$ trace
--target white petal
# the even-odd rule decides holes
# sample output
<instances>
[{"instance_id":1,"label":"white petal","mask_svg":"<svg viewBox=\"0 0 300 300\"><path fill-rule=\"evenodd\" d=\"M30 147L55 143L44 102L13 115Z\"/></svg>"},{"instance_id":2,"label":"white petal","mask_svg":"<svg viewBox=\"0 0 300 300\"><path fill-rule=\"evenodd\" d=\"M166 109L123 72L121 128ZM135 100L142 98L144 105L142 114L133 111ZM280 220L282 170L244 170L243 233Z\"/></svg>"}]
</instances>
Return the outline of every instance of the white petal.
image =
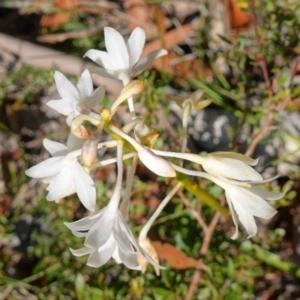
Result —
<instances>
[{"instance_id":1,"label":"white petal","mask_svg":"<svg viewBox=\"0 0 300 300\"><path fill-rule=\"evenodd\" d=\"M80 98L81 102L83 100L92 94L93 90L93 85L91 76L88 70L85 70L81 75L80 79L77 84L78 91L79 91Z\"/></svg>"},{"instance_id":2,"label":"white petal","mask_svg":"<svg viewBox=\"0 0 300 300\"><path fill-rule=\"evenodd\" d=\"M121 70L114 70L106 69L99 67L93 67L88 70L92 73L97 74L100 76L108 78L122 80L122 72L119 71Z\"/></svg>"},{"instance_id":3,"label":"white petal","mask_svg":"<svg viewBox=\"0 0 300 300\"><path fill-rule=\"evenodd\" d=\"M259 159L252 159L252 158L245 155L239 153L229 152L224 152L221 151L217 152L209 153L208 156L210 156L221 159L224 158L228 158L232 159L239 160L249 165L253 166L257 165Z\"/></svg>"},{"instance_id":4,"label":"white petal","mask_svg":"<svg viewBox=\"0 0 300 300\"><path fill-rule=\"evenodd\" d=\"M77 137L71 132L70 133L68 137L67 144L68 153L76 150L81 149L85 141L84 139L80 139Z\"/></svg>"},{"instance_id":5,"label":"white petal","mask_svg":"<svg viewBox=\"0 0 300 300\"><path fill-rule=\"evenodd\" d=\"M147 168L156 174L160 176L167 177L173 177L177 176L175 171L169 162L161 157L155 154L150 150L143 148L142 150L138 151L138 156L139 158Z\"/></svg>"},{"instance_id":6,"label":"white petal","mask_svg":"<svg viewBox=\"0 0 300 300\"><path fill-rule=\"evenodd\" d=\"M107 53L108 52L91 49L92 50L88 50L84 56L84 57L88 57L96 63L105 68L106 69L112 69L113 71L114 64L110 58L109 54Z\"/></svg>"},{"instance_id":7,"label":"white petal","mask_svg":"<svg viewBox=\"0 0 300 300\"><path fill-rule=\"evenodd\" d=\"M285 192L279 193L275 193L268 191L260 189L255 187L251 187L250 189L252 193L254 193L260 197L267 200L277 200L282 198L285 194Z\"/></svg>"},{"instance_id":8,"label":"white petal","mask_svg":"<svg viewBox=\"0 0 300 300\"><path fill-rule=\"evenodd\" d=\"M94 183L91 177L90 176L80 164L77 160L71 165L72 173L72 177L74 185L75 185L76 191L81 202L88 210L93 211L94 211L96 202L96 191Z\"/></svg>"},{"instance_id":9,"label":"white petal","mask_svg":"<svg viewBox=\"0 0 300 300\"><path fill-rule=\"evenodd\" d=\"M138 27L134 29L134 30L131 34L127 42L127 46L129 57L129 67L132 68L138 61L142 53L144 47L145 41L145 32L142 28Z\"/></svg>"},{"instance_id":10,"label":"white petal","mask_svg":"<svg viewBox=\"0 0 300 300\"><path fill-rule=\"evenodd\" d=\"M71 105L70 101L63 99L59 100L51 100L46 103L47 105L48 106L55 110L61 114L66 116L70 114L73 110L74 109L72 103Z\"/></svg>"},{"instance_id":11,"label":"white petal","mask_svg":"<svg viewBox=\"0 0 300 300\"><path fill-rule=\"evenodd\" d=\"M89 231L86 239L84 243L87 247L100 249L99 248L106 244L113 232L113 229L114 223L116 219L116 214L112 213L106 209L103 209L104 213L102 214L101 218L98 218L98 219Z\"/></svg>"},{"instance_id":12,"label":"white petal","mask_svg":"<svg viewBox=\"0 0 300 300\"><path fill-rule=\"evenodd\" d=\"M50 140L45 138L43 141L43 145L47 151L52 155L50 156L63 156L67 154L67 148L64 144Z\"/></svg>"},{"instance_id":13,"label":"white petal","mask_svg":"<svg viewBox=\"0 0 300 300\"><path fill-rule=\"evenodd\" d=\"M245 210L243 208L239 203L235 203L234 201L234 207L239 217L240 221L246 230L249 236L247 237L250 238L256 235L257 233L257 226L254 218L253 215L252 215Z\"/></svg>"},{"instance_id":14,"label":"white petal","mask_svg":"<svg viewBox=\"0 0 300 300\"><path fill-rule=\"evenodd\" d=\"M100 253L99 254L96 248L92 253L91 253L87 262L87 265L93 267L98 268L106 263L112 256L112 254L117 246L117 245L115 242L111 247L105 250Z\"/></svg>"},{"instance_id":15,"label":"white petal","mask_svg":"<svg viewBox=\"0 0 300 300\"><path fill-rule=\"evenodd\" d=\"M125 252L125 250L121 248L118 248L119 254L119 256L122 262L127 268L135 270L142 270L142 266L139 265L137 260L137 256L135 252Z\"/></svg>"},{"instance_id":16,"label":"white petal","mask_svg":"<svg viewBox=\"0 0 300 300\"><path fill-rule=\"evenodd\" d=\"M160 49L150 53L139 61L133 69L132 73L132 77L134 77L138 75L148 68L153 62L156 59L168 53L165 49Z\"/></svg>"},{"instance_id":17,"label":"white petal","mask_svg":"<svg viewBox=\"0 0 300 300\"><path fill-rule=\"evenodd\" d=\"M230 196L227 192L226 195L227 202L229 206L232 216L233 221L235 226L235 232L231 238L232 239L236 239L238 236L238 217L236 212L231 201Z\"/></svg>"},{"instance_id":18,"label":"white petal","mask_svg":"<svg viewBox=\"0 0 300 300\"><path fill-rule=\"evenodd\" d=\"M206 172L216 176L222 176L228 178L234 179L240 181L259 181L264 180L260 174L247 164L241 161L228 158L217 159L210 156L205 156L202 164L203 168Z\"/></svg>"},{"instance_id":19,"label":"white petal","mask_svg":"<svg viewBox=\"0 0 300 300\"><path fill-rule=\"evenodd\" d=\"M86 237L87 236L87 232L72 231L72 234L77 237L81 238L82 237Z\"/></svg>"},{"instance_id":20,"label":"white petal","mask_svg":"<svg viewBox=\"0 0 300 300\"><path fill-rule=\"evenodd\" d=\"M114 70L118 70L128 69L129 67L129 59L127 47L125 43L124 39L120 33L113 28L109 27L105 27L104 30L105 39L105 43L108 54L109 54L110 64L114 64L113 68L110 69Z\"/></svg>"},{"instance_id":21,"label":"white petal","mask_svg":"<svg viewBox=\"0 0 300 300\"><path fill-rule=\"evenodd\" d=\"M93 108L95 106L100 104L100 103L103 99L105 94L105 90L106 90L105 86L100 86L102 87L98 87L92 94L85 102L85 107L89 108Z\"/></svg>"},{"instance_id":22,"label":"white petal","mask_svg":"<svg viewBox=\"0 0 300 300\"><path fill-rule=\"evenodd\" d=\"M75 231L86 231L91 229L92 227L99 219L104 212L103 209L95 214L84 218L77 221L71 223L65 222L64 223L70 230Z\"/></svg>"},{"instance_id":23,"label":"white petal","mask_svg":"<svg viewBox=\"0 0 300 300\"><path fill-rule=\"evenodd\" d=\"M47 201L52 201L57 200L63 198L67 195L69 195L70 190L73 185L71 177L71 170L69 167L65 167L65 168L61 170L55 178L51 185L49 192L46 197Z\"/></svg>"},{"instance_id":24,"label":"white petal","mask_svg":"<svg viewBox=\"0 0 300 300\"><path fill-rule=\"evenodd\" d=\"M70 126L71 126L72 120L80 114L77 110L74 109L68 116L66 120L66 123Z\"/></svg>"},{"instance_id":25,"label":"white petal","mask_svg":"<svg viewBox=\"0 0 300 300\"><path fill-rule=\"evenodd\" d=\"M272 207L263 199L259 196L255 194L250 190L252 189L242 188L236 188L235 191L230 193L230 198L232 201L235 208L237 204L238 205L241 206L248 213L254 216L266 219L270 219L271 218L275 215L277 211Z\"/></svg>"},{"instance_id":26,"label":"white petal","mask_svg":"<svg viewBox=\"0 0 300 300\"><path fill-rule=\"evenodd\" d=\"M70 248L70 250L73 255L78 257L86 255L91 253L92 249L91 249L87 247L83 247L79 249L74 249Z\"/></svg>"},{"instance_id":27,"label":"white petal","mask_svg":"<svg viewBox=\"0 0 300 300\"><path fill-rule=\"evenodd\" d=\"M63 99L72 102L78 102L79 100L79 94L76 88L63 74L58 71L56 71L54 75L55 80L58 92Z\"/></svg>"},{"instance_id":28,"label":"white petal","mask_svg":"<svg viewBox=\"0 0 300 300\"><path fill-rule=\"evenodd\" d=\"M25 171L25 174L30 177L37 178L43 178L52 176L58 173L64 166L64 157L52 157L42 162L37 165L30 168Z\"/></svg>"}]
</instances>

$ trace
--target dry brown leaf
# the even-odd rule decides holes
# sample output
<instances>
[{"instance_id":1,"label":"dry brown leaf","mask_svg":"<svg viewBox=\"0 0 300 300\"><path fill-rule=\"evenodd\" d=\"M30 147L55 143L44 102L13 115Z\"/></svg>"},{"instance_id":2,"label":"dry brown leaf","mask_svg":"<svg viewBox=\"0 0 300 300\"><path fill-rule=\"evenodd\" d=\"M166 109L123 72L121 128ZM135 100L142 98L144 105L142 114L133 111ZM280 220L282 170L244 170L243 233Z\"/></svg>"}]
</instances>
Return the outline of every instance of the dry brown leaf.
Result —
<instances>
[{"instance_id":1,"label":"dry brown leaf","mask_svg":"<svg viewBox=\"0 0 300 300\"><path fill-rule=\"evenodd\" d=\"M247 27L251 25L252 23L252 19L250 15L246 13L237 5L236 6L235 0L225 0L225 4L227 8L230 21L231 28L234 29L238 29Z\"/></svg>"},{"instance_id":2,"label":"dry brown leaf","mask_svg":"<svg viewBox=\"0 0 300 300\"><path fill-rule=\"evenodd\" d=\"M78 0L55 0L55 5L63 9L71 10L78 6Z\"/></svg>"},{"instance_id":3,"label":"dry brown leaf","mask_svg":"<svg viewBox=\"0 0 300 300\"><path fill-rule=\"evenodd\" d=\"M67 23L70 18L70 14L61 13L57 13L55 14L43 15L40 21L40 26L49 28L53 26L63 25L63 24Z\"/></svg>"},{"instance_id":4,"label":"dry brown leaf","mask_svg":"<svg viewBox=\"0 0 300 300\"><path fill-rule=\"evenodd\" d=\"M159 241L153 241L151 242L159 256L159 260L164 260L168 262L172 268L177 269L182 269L195 268L197 265L198 261L193 258L187 256L185 253L178 249L174 246L168 243L163 244Z\"/></svg>"}]
</instances>

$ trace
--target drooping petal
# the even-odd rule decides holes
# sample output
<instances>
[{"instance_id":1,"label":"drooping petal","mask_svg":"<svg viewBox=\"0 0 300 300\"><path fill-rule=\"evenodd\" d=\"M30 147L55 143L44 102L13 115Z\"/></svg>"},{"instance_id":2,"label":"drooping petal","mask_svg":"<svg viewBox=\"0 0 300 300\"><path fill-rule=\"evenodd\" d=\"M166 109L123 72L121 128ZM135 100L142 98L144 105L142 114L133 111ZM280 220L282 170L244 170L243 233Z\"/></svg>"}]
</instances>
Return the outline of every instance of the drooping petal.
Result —
<instances>
[{"instance_id":1,"label":"drooping petal","mask_svg":"<svg viewBox=\"0 0 300 300\"><path fill-rule=\"evenodd\" d=\"M100 249L99 248L106 244L113 232L113 227L116 220L116 214L107 214L107 210L105 208L102 216L98 219L89 231L89 232L84 243L87 247Z\"/></svg>"},{"instance_id":2,"label":"drooping petal","mask_svg":"<svg viewBox=\"0 0 300 300\"><path fill-rule=\"evenodd\" d=\"M88 70L85 70L81 75L81 76L77 84L77 89L78 89L81 100L81 101L83 100L92 94L93 90L93 85L91 76Z\"/></svg>"},{"instance_id":3,"label":"drooping petal","mask_svg":"<svg viewBox=\"0 0 300 300\"><path fill-rule=\"evenodd\" d=\"M94 214L84 218L71 223L65 222L63 223L72 231L86 231L91 229L93 225L97 222L100 217L101 219L101 217L104 212L104 210L100 210L100 211Z\"/></svg>"},{"instance_id":4,"label":"drooping petal","mask_svg":"<svg viewBox=\"0 0 300 300\"><path fill-rule=\"evenodd\" d=\"M71 176L76 189L76 191L81 202L88 210L93 211L94 211L96 202L96 191L95 187L94 182L90 176L80 164L78 161L74 161L71 165L72 172Z\"/></svg>"},{"instance_id":5,"label":"drooping petal","mask_svg":"<svg viewBox=\"0 0 300 300\"><path fill-rule=\"evenodd\" d=\"M148 68L153 62L156 59L168 53L167 50L163 49L158 49L160 50L156 50L150 53L139 61L133 69L132 72L132 77L134 77L138 75Z\"/></svg>"},{"instance_id":6,"label":"drooping petal","mask_svg":"<svg viewBox=\"0 0 300 300\"><path fill-rule=\"evenodd\" d=\"M25 173L27 176L35 178L44 178L52 176L57 174L64 166L64 157L52 157L26 170Z\"/></svg>"},{"instance_id":7,"label":"drooping petal","mask_svg":"<svg viewBox=\"0 0 300 300\"><path fill-rule=\"evenodd\" d=\"M116 243L113 243L110 247L99 253L97 250L98 249L93 249L88 259L87 264L89 266L97 268L101 267L103 265L108 262L108 261L112 256L112 254L117 246Z\"/></svg>"},{"instance_id":8,"label":"drooping petal","mask_svg":"<svg viewBox=\"0 0 300 300\"><path fill-rule=\"evenodd\" d=\"M66 116L70 114L73 110L73 107L71 103L70 105L70 102L64 99L59 99L61 100L51 100L46 103L47 105L48 106L55 110L61 114Z\"/></svg>"},{"instance_id":9,"label":"drooping petal","mask_svg":"<svg viewBox=\"0 0 300 300\"><path fill-rule=\"evenodd\" d=\"M77 237L81 237L79 238L83 237L86 237L87 236L87 232L72 231L72 234Z\"/></svg>"},{"instance_id":10,"label":"drooping petal","mask_svg":"<svg viewBox=\"0 0 300 300\"><path fill-rule=\"evenodd\" d=\"M56 71L54 75L55 80L58 92L63 99L68 101L71 102L78 102L79 100L79 94L76 88L63 74L58 71Z\"/></svg>"},{"instance_id":11,"label":"drooping petal","mask_svg":"<svg viewBox=\"0 0 300 300\"><path fill-rule=\"evenodd\" d=\"M248 238L250 238L256 235L257 233L257 226L254 217L244 209L240 203L233 202L234 207L239 217L239 219L242 224L246 230L248 234Z\"/></svg>"},{"instance_id":12,"label":"drooping petal","mask_svg":"<svg viewBox=\"0 0 300 300\"><path fill-rule=\"evenodd\" d=\"M72 120L80 114L77 110L74 109L68 116L66 120L66 123L70 126L71 126Z\"/></svg>"},{"instance_id":13,"label":"drooping petal","mask_svg":"<svg viewBox=\"0 0 300 300\"><path fill-rule=\"evenodd\" d=\"M106 48L109 55L109 59L111 60L110 64L114 66L112 70L118 70L128 69L129 67L129 59L127 47L124 40L123 36L117 31L113 28L109 27L105 27L104 29L105 41Z\"/></svg>"},{"instance_id":14,"label":"drooping petal","mask_svg":"<svg viewBox=\"0 0 300 300\"><path fill-rule=\"evenodd\" d=\"M270 219L271 218L275 215L277 211L272 207L263 199L259 196L254 193L249 189L245 188L238 188L240 189L235 189L231 192L229 192L230 194L230 198L232 201L235 208L237 204L241 206L242 206L243 210L248 211L246 212L254 216L266 219Z\"/></svg>"},{"instance_id":15,"label":"drooping petal","mask_svg":"<svg viewBox=\"0 0 300 300\"><path fill-rule=\"evenodd\" d=\"M127 42L127 47L129 55L129 67L132 68L138 61L142 53L145 42L145 32L142 28L138 27L134 29L134 30L131 34Z\"/></svg>"},{"instance_id":16,"label":"drooping petal","mask_svg":"<svg viewBox=\"0 0 300 300\"><path fill-rule=\"evenodd\" d=\"M133 252L128 252L123 249L119 247L118 249L119 253L119 256L122 262L127 268L135 270L142 270L142 267L138 264L137 257L137 253Z\"/></svg>"},{"instance_id":17,"label":"drooping petal","mask_svg":"<svg viewBox=\"0 0 300 300\"><path fill-rule=\"evenodd\" d=\"M71 174L71 169L67 167L66 167L62 169L51 183L51 186L49 192L46 197L47 201L52 201L57 200L63 198L68 195L70 190L73 185Z\"/></svg>"},{"instance_id":18,"label":"drooping petal","mask_svg":"<svg viewBox=\"0 0 300 300\"><path fill-rule=\"evenodd\" d=\"M87 247L83 247L79 249L74 249L70 248L70 250L73 255L78 257L86 255L91 253L92 249L91 249Z\"/></svg>"},{"instance_id":19,"label":"drooping petal","mask_svg":"<svg viewBox=\"0 0 300 300\"><path fill-rule=\"evenodd\" d=\"M225 192L228 205L230 209L232 216L233 222L235 226L235 232L231 238L232 239L236 239L238 236L238 217L231 200L230 197L230 195L226 192Z\"/></svg>"},{"instance_id":20,"label":"drooping petal","mask_svg":"<svg viewBox=\"0 0 300 300\"><path fill-rule=\"evenodd\" d=\"M67 154L67 148L64 144L50 140L45 138L43 141L43 145L47 151L52 155L50 156L63 156Z\"/></svg>"},{"instance_id":21,"label":"drooping petal","mask_svg":"<svg viewBox=\"0 0 300 300\"><path fill-rule=\"evenodd\" d=\"M280 193L276 193L260 189L255 187L251 187L250 189L252 193L253 193L264 199L269 200L277 200L282 198L285 194L285 192Z\"/></svg>"}]
</instances>

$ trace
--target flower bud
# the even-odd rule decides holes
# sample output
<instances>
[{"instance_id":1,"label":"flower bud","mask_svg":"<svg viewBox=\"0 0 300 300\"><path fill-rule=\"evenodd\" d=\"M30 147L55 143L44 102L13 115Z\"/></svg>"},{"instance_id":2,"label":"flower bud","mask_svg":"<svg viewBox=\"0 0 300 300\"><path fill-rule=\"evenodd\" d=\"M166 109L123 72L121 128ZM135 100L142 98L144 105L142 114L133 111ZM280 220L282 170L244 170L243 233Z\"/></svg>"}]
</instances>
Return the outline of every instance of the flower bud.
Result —
<instances>
[{"instance_id":1,"label":"flower bud","mask_svg":"<svg viewBox=\"0 0 300 300\"><path fill-rule=\"evenodd\" d=\"M93 138L88 138L90 139L86 140L83 146L80 159L82 164L86 167L91 167L95 160L97 156L97 152L98 140Z\"/></svg>"}]
</instances>

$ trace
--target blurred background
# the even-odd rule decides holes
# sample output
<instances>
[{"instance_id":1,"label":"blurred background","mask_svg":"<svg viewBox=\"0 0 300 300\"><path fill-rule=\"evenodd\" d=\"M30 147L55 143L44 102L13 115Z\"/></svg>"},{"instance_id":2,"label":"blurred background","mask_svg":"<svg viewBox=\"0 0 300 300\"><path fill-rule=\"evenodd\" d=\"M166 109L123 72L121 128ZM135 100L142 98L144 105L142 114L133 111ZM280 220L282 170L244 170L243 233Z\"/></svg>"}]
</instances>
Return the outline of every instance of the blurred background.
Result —
<instances>
[{"instance_id":1,"label":"blurred background","mask_svg":"<svg viewBox=\"0 0 300 300\"><path fill-rule=\"evenodd\" d=\"M300 201L299 197L300 161L300 0L129 0L119 1L97 0L0 0L0 299L126 299L159 300L164 299L293 300L300 299ZM266 179L280 173L280 178L265 187L275 192L287 190L284 198L271 204L279 211L271 220L258 220L259 233L249 241L242 227L238 241L230 240L234 228L231 218L226 218L203 203L201 199L183 191L173 198L150 231L149 235L162 263L168 268L158 277L150 265L145 274L127 269L111 260L98 270L86 266L86 257L75 258L68 249L82 247L82 240L71 235L63 223L76 220L88 214L73 195L56 204L45 200L45 187L41 182L26 177L24 170L50 156L42 146L43 139L48 138L64 143L69 135L65 119L45 105L48 100L60 98L52 76L57 69L75 81L84 69L94 65L82 56L90 49L105 49L103 30L105 26L114 27L127 39L134 28L140 25L146 32L147 39L143 55L159 48L167 49L169 54L155 62L151 70L145 72L139 77L148 79L148 85L137 101L137 110L162 132L155 147L180 151L181 130L181 111L171 99L200 89L213 101L212 105L200 112L193 112L189 125L189 151L196 153L218 151L235 151L260 158L258 169ZM139 165L131 199L130 226L136 237L143 225L171 188ZM99 207L103 207L109 200L115 180L115 167L110 165L94 172ZM118 81L94 77L94 86L107 85L106 103L115 99L121 87ZM195 183L224 204L223 190L204 179ZM119 121L126 121L127 113L122 110Z\"/></svg>"}]
</instances>

